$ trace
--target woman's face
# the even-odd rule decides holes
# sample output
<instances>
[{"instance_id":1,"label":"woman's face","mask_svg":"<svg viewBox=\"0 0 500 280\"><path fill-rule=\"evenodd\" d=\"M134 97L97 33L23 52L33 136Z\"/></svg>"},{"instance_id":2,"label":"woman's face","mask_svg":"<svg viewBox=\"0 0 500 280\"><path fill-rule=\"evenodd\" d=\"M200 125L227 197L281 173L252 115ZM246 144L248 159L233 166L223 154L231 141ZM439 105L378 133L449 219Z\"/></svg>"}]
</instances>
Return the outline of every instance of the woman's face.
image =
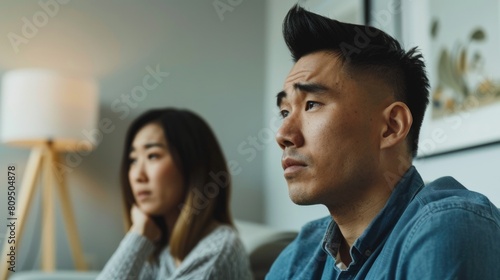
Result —
<instances>
[{"instance_id":1,"label":"woman's face","mask_svg":"<svg viewBox=\"0 0 500 280\"><path fill-rule=\"evenodd\" d=\"M184 195L182 174L177 167L174 162L166 141L162 127L156 123L149 123L144 126L138 131L133 140L129 156L130 162L128 176L132 190L136 203L141 210L148 215L153 215L170 216L180 212L180 205L182 204Z\"/></svg>"}]
</instances>

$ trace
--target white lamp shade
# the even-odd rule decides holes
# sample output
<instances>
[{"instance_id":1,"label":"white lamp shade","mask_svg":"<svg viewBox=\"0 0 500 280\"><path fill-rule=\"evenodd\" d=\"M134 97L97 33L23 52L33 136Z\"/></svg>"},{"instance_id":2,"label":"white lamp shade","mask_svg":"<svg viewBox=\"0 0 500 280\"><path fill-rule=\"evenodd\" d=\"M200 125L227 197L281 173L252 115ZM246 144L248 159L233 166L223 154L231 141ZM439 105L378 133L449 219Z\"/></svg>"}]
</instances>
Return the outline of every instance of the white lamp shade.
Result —
<instances>
[{"instance_id":1,"label":"white lamp shade","mask_svg":"<svg viewBox=\"0 0 500 280\"><path fill-rule=\"evenodd\" d=\"M59 151L72 151L93 148L96 139L91 139L97 124L98 106L98 87L96 81L92 79L68 76L64 76L59 73L42 69L23 69L6 72L2 80L2 88L0 134L0 140L7 144L30 147L51 141L54 148Z\"/></svg>"}]
</instances>

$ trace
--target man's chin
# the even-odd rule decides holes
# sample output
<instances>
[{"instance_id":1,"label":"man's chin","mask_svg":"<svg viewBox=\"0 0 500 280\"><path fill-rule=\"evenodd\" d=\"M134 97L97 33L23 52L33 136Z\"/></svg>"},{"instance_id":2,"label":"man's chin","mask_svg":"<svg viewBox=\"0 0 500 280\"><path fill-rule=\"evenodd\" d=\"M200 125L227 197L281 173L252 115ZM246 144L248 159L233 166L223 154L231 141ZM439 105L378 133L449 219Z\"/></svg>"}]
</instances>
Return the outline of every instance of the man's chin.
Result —
<instances>
[{"instance_id":1,"label":"man's chin","mask_svg":"<svg viewBox=\"0 0 500 280\"><path fill-rule=\"evenodd\" d=\"M302 200L296 200L292 199L292 202L297 205L304 206L309 206L318 204L319 203L310 202L312 201Z\"/></svg>"},{"instance_id":2,"label":"man's chin","mask_svg":"<svg viewBox=\"0 0 500 280\"><path fill-rule=\"evenodd\" d=\"M298 205L303 205L303 206L319 204L319 203L318 199L306 194L302 192L295 192L290 189L289 190L289 196L292 202Z\"/></svg>"}]
</instances>

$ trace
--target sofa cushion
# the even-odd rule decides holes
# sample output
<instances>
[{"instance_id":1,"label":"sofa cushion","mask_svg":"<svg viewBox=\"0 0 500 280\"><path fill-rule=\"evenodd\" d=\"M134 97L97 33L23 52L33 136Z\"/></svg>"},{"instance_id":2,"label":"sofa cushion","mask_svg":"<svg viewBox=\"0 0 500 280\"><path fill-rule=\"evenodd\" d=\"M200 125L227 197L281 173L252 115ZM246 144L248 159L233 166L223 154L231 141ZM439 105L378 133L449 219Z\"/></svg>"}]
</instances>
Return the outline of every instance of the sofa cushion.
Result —
<instances>
[{"instance_id":1,"label":"sofa cushion","mask_svg":"<svg viewBox=\"0 0 500 280\"><path fill-rule=\"evenodd\" d=\"M237 220L235 224L241 239L250 259L251 269L256 280L264 279L274 261L285 247L297 237L297 232L280 230L263 225L250 222L246 222Z\"/></svg>"},{"instance_id":2,"label":"sofa cushion","mask_svg":"<svg viewBox=\"0 0 500 280\"><path fill-rule=\"evenodd\" d=\"M76 271L58 271L52 272L30 271L29 271L11 273L11 277L9 277L9 280L95 280L99 272L95 271L88 271L84 272Z\"/></svg>"}]
</instances>

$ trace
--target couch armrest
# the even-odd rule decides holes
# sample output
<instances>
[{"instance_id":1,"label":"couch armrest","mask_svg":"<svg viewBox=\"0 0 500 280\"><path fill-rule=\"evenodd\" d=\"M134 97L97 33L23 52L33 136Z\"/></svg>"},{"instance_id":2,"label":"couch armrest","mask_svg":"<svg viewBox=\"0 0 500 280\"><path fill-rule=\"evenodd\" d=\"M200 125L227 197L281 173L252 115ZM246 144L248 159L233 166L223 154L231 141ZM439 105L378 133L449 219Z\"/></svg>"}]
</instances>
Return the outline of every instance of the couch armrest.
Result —
<instances>
[{"instance_id":1,"label":"couch armrest","mask_svg":"<svg viewBox=\"0 0 500 280\"><path fill-rule=\"evenodd\" d=\"M269 270L274 261L285 247L297 237L297 232L280 230L260 224L237 220L235 224L241 239L249 256L252 271L256 280L263 279Z\"/></svg>"}]
</instances>

